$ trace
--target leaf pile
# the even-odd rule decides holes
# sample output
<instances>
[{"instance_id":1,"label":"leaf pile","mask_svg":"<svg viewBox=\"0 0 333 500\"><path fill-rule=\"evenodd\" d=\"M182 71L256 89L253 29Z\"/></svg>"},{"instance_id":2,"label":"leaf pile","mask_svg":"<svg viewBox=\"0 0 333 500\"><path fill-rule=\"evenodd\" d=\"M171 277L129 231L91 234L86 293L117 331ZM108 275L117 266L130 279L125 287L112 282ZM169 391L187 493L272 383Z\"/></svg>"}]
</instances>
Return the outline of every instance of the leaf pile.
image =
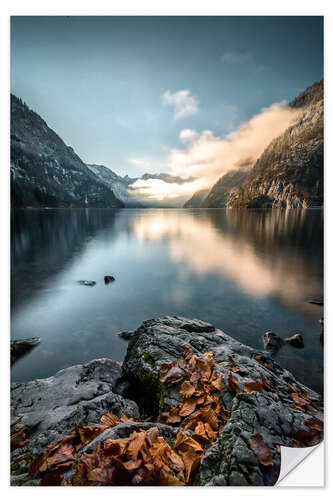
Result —
<instances>
[{"instance_id":1,"label":"leaf pile","mask_svg":"<svg viewBox=\"0 0 333 500\"><path fill-rule=\"evenodd\" d=\"M192 438L202 445L211 445L216 439L217 433L221 425L225 424L229 417L229 410L222 410L218 397L213 392L220 391L222 387L223 377L217 373L212 351L208 351L204 353L203 358L199 358L189 348L184 355L175 361L161 365L162 373L161 382L170 385L182 383L179 389L179 395L182 400L178 405L168 411L161 413L159 417L160 422L168 424L177 424L185 430L192 430L194 433Z\"/></svg>"},{"instance_id":2,"label":"leaf pile","mask_svg":"<svg viewBox=\"0 0 333 500\"><path fill-rule=\"evenodd\" d=\"M112 414L108 413L101 417L100 424L87 426L76 426L73 432L63 438L55 441L50 444L44 453L39 455L30 462L30 473L32 478L38 477L42 477L42 485L63 485L64 474L76 464L78 452L96 437L107 429L129 420L133 420L124 415L120 418Z\"/></svg>"},{"instance_id":3,"label":"leaf pile","mask_svg":"<svg viewBox=\"0 0 333 500\"><path fill-rule=\"evenodd\" d=\"M22 416L10 424L10 447L11 451L13 451L18 448L22 448L23 447L31 441L27 439L26 440L26 435L25 428L23 427L19 427L19 423L21 422L22 418Z\"/></svg>"}]
</instances>

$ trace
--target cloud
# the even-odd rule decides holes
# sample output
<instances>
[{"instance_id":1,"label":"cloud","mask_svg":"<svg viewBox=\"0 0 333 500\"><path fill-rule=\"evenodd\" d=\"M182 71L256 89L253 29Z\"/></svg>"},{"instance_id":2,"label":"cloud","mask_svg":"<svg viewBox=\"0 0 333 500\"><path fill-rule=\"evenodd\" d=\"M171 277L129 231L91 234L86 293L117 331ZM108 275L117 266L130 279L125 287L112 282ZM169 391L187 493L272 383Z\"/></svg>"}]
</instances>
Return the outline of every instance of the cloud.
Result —
<instances>
[{"instance_id":1,"label":"cloud","mask_svg":"<svg viewBox=\"0 0 333 500\"><path fill-rule=\"evenodd\" d=\"M178 120L197 113L199 109L199 100L195 96L191 95L191 91L187 89L183 89L173 93L168 90L163 94L163 104L174 107L174 119Z\"/></svg>"},{"instance_id":2,"label":"cloud","mask_svg":"<svg viewBox=\"0 0 333 500\"><path fill-rule=\"evenodd\" d=\"M253 61L254 57L252 52L247 51L243 52L239 51L228 51L223 54L221 59L223 63L236 64L242 64L251 61Z\"/></svg>"},{"instance_id":3,"label":"cloud","mask_svg":"<svg viewBox=\"0 0 333 500\"><path fill-rule=\"evenodd\" d=\"M225 173L235 168L239 168L240 162L246 160L248 164L250 159L254 162L273 139L282 133L292 122L299 112L286 107L284 101L262 109L259 113L224 137L215 136L211 130L205 130L181 149L174 149L170 151L169 161L172 175L200 178L200 189L210 187Z\"/></svg>"},{"instance_id":4,"label":"cloud","mask_svg":"<svg viewBox=\"0 0 333 500\"><path fill-rule=\"evenodd\" d=\"M151 166L151 162L146 160L137 158L134 158L129 160L131 163L137 166L142 166L147 167Z\"/></svg>"},{"instance_id":5,"label":"cloud","mask_svg":"<svg viewBox=\"0 0 333 500\"><path fill-rule=\"evenodd\" d=\"M216 136L212 130L205 130L199 133L191 129L183 129L180 133L180 139L183 143L182 147L170 150L168 158L168 173L174 176L179 176L186 180L181 184L170 182L165 182L161 179L141 179L132 186L137 196L154 201L172 200L180 206L183 199L188 199L194 192L212 187L218 179L230 170L242 168L246 169L251 166L273 139L285 131L287 127L291 125L298 115L299 111L286 107L286 101L264 108L257 114L223 137Z\"/></svg>"},{"instance_id":6,"label":"cloud","mask_svg":"<svg viewBox=\"0 0 333 500\"><path fill-rule=\"evenodd\" d=\"M192 142L193 141L198 138L198 134L199 135L196 130L190 129L184 129L180 131L179 137L180 141L184 143Z\"/></svg>"},{"instance_id":7,"label":"cloud","mask_svg":"<svg viewBox=\"0 0 333 500\"><path fill-rule=\"evenodd\" d=\"M249 51L227 51L222 55L221 60L223 64L240 65L248 63L251 70L255 73L260 73L265 72L270 69L268 65L258 63L253 53Z\"/></svg>"}]
</instances>

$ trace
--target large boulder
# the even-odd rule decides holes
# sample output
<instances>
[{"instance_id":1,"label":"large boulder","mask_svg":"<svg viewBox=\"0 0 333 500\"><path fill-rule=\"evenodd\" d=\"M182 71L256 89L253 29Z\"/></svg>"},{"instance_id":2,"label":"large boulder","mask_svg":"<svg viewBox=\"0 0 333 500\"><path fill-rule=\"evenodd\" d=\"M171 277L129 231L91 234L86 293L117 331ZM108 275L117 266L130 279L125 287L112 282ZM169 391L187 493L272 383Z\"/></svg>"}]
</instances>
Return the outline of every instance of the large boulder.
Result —
<instances>
[{"instance_id":1,"label":"large boulder","mask_svg":"<svg viewBox=\"0 0 333 500\"><path fill-rule=\"evenodd\" d=\"M199 473L199 485L273 485L278 478L280 466L280 445L289 446L310 446L320 439L318 431L312 427L320 427L322 417L322 404L319 395L296 380L291 373L277 364L267 353L255 350L238 342L212 325L199 320L176 317L165 317L144 321L138 329L131 333L126 357L122 367L123 373L131 382L132 395L146 413L160 414L167 412L181 402L179 388L183 379L178 384L168 384L165 376L165 363L171 363L183 356L191 349L194 354L201 358L206 351L212 351L217 372L223 376L222 388L218 395L222 408L229 410L230 418L220 430L216 441L206 452L201 462ZM270 460L273 465L267 465Z\"/></svg>"},{"instance_id":2,"label":"large boulder","mask_svg":"<svg viewBox=\"0 0 333 500\"><path fill-rule=\"evenodd\" d=\"M48 444L70 433L76 425L85 425L96 424L105 413L109 412L119 416L125 414L138 419L139 413L137 404L123 397L122 393L126 385L121 380L121 363L108 359L96 359L87 364L73 366L59 371L52 377L21 383L13 383L11 387L11 417L12 421L20 419L19 426L25 429L26 437L31 441L28 445L12 452L11 468L14 475L26 472L28 463L32 457L44 451Z\"/></svg>"}]
</instances>

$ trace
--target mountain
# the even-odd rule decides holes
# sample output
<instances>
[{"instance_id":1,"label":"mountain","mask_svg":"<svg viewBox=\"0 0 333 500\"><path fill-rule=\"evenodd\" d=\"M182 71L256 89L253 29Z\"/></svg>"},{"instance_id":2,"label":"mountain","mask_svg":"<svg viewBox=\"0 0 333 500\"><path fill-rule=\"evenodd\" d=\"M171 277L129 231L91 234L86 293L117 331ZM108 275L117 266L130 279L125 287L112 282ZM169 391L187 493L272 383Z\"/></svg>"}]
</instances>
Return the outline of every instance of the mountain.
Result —
<instances>
[{"instance_id":1,"label":"mountain","mask_svg":"<svg viewBox=\"0 0 333 500\"><path fill-rule=\"evenodd\" d=\"M271 142L256 162L248 176L239 189L231 195L227 204L228 208L246 207L251 208L279 207L284 208L314 207L323 206L323 116L324 112L323 93L323 81L319 81L308 88L291 102L289 106L300 111L295 122L282 134Z\"/></svg>"},{"instance_id":2,"label":"mountain","mask_svg":"<svg viewBox=\"0 0 333 500\"><path fill-rule=\"evenodd\" d=\"M166 173L154 174L145 173L139 178L138 179L146 180L155 179L161 180L164 182L174 184L183 184L195 180L195 178L193 177L187 178L185 179L178 176L174 176L170 174Z\"/></svg>"},{"instance_id":3,"label":"mountain","mask_svg":"<svg viewBox=\"0 0 333 500\"><path fill-rule=\"evenodd\" d=\"M123 202L125 206L132 207L140 207L141 205L140 201L134 195L130 187L138 178L131 178L127 175L123 177L120 176L107 167L102 165L91 164L87 164L87 166L98 178L105 186L112 190L116 197Z\"/></svg>"},{"instance_id":4,"label":"mountain","mask_svg":"<svg viewBox=\"0 0 333 500\"><path fill-rule=\"evenodd\" d=\"M88 168L71 147L67 146L62 140L46 123L38 114L29 109L23 101L11 94L11 207L96 207L115 208L124 206L123 202L116 197L111 189L101 182L97 176Z\"/></svg>"},{"instance_id":5,"label":"mountain","mask_svg":"<svg viewBox=\"0 0 333 500\"><path fill-rule=\"evenodd\" d=\"M225 208L231 194L238 189L248 175L249 171L250 170L242 168L244 169L235 169L228 172L220 178L212 188L209 193L207 197L203 200L202 204L202 208Z\"/></svg>"},{"instance_id":6,"label":"mountain","mask_svg":"<svg viewBox=\"0 0 333 500\"><path fill-rule=\"evenodd\" d=\"M148 181L152 179L156 179L171 184L182 184L186 182L190 182L194 178L183 179L183 178L166 173L153 174L149 173L145 173L139 177L120 176L106 166L93 164L87 164L88 168L97 176L102 183L113 191L117 198L121 200L127 207L159 207L163 206L170 207L178 207L182 204L182 199L172 199L168 201L164 200L152 200L143 194L138 194L138 193L134 185L136 181Z\"/></svg>"},{"instance_id":7,"label":"mountain","mask_svg":"<svg viewBox=\"0 0 333 500\"><path fill-rule=\"evenodd\" d=\"M190 199L183 205L183 208L201 208L202 203L204 199L205 199L209 192L209 189L204 189L194 193Z\"/></svg>"}]
</instances>

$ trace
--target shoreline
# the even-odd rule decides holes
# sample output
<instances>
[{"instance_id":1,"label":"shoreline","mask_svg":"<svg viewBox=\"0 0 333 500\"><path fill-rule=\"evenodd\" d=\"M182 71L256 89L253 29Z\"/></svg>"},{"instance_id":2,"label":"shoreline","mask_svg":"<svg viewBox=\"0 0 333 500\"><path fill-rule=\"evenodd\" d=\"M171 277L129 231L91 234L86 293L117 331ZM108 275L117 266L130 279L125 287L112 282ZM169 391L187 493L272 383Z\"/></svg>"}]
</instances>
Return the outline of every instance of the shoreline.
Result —
<instances>
[{"instance_id":1,"label":"shoreline","mask_svg":"<svg viewBox=\"0 0 333 500\"><path fill-rule=\"evenodd\" d=\"M76 426L97 426L104 414L113 414L119 419L125 416L136 421L119 422L96 437L95 444L106 439L129 438L133 432L147 432L151 428L158 428L162 439L169 440L168 446L174 446L176 433L186 433L193 438L205 424L211 434L209 438L203 431L199 440L202 449L195 473L186 484L215 485L273 485L278 477L280 462L279 446L309 446L322 439L321 425L323 416L322 402L319 395L296 380L292 374L278 365L266 352L253 349L237 341L212 325L199 320L175 317L145 320L138 329L127 333L128 347L124 362L120 363L109 359L99 359L83 365L76 365L59 371L53 377L22 383L13 383L11 389L12 420L21 418L19 425L30 442L12 452L12 484L33 485L43 484L46 474L41 472L33 479L28 471L31 460L46 450L50 443L71 433ZM260 454L264 451L270 456L269 465L264 465ZM200 391L196 384L204 383Z\"/></svg>"}]
</instances>

